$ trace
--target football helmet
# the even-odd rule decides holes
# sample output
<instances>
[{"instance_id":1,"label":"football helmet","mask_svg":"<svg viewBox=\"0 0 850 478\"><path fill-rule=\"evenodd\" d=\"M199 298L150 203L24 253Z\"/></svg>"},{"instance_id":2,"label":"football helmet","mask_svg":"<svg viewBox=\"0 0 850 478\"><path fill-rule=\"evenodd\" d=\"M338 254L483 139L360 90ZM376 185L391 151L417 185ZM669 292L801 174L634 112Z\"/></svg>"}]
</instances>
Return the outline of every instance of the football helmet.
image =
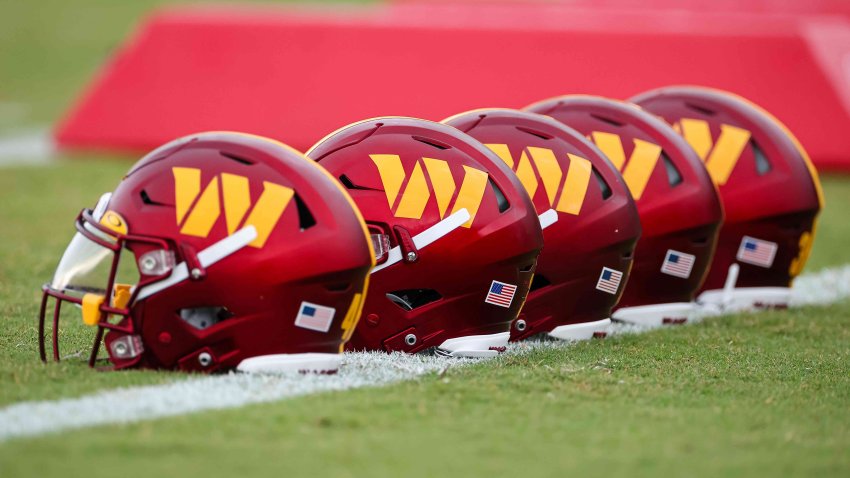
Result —
<instances>
[{"instance_id":1,"label":"football helmet","mask_svg":"<svg viewBox=\"0 0 850 478\"><path fill-rule=\"evenodd\" d=\"M724 216L717 191L700 159L689 145L666 123L632 104L594 96L574 95L551 99L529 106L529 110L548 115L588 136L621 172L636 202L643 230L643 234L637 244L631 277L612 318L616 320L650 326L685 323L689 318L696 318L700 308L694 300L711 262L718 230Z\"/></svg>"},{"instance_id":2,"label":"football helmet","mask_svg":"<svg viewBox=\"0 0 850 478\"><path fill-rule=\"evenodd\" d=\"M492 356L505 349L511 322L517 317L525 301L543 241L540 223L534 207L516 176L494 153L472 138L449 126L413 118L387 117L358 122L338 130L316 144L306 153L344 184L364 216L377 248L378 263L371 276L371 292L364 307L363 317L346 349L415 352L435 348L440 355L476 357Z\"/></svg>"},{"instance_id":3,"label":"football helmet","mask_svg":"<svg viewBox=\"0 0 850 478\"><path fill-rule=\"evenodd\" d=\"M444 121L477 139L497 154L518 176L543 220L545 246L540 256L528 299L518 319L513 322L511 340L519 340L542 333L564 340L587 339L607 332L612 307L616 304L629 276L635 244L640 234L640 224L635 204L620 174L595 146L577 132L546 116L510 109L485 109L459 114Z\"/></svg>"},{"instance_id":4,"label":"football helmet","mask_svg":"<svg viewBox=\"0 0 850 478\"><path fill-rule=\"evenodd\" d=\"M103 194L94 209L84 209L76 219L76 231L60 261L52 281L44 286L39 318L40 356L45 361L45 318L50 297L54 299L52 326L53 358L59 360L59 318L62 302L72 302L81 308L83 323L98 328L88 363L94 367L102 339L113 369L136 367L206 372L236 368L245 371L336 371L343 345L355 328L375 258L366 226L350 197L328 173L292 149L268 139L236 133L216 132L187 136L156 149L135 164L112 193Z\"/></svg>"},{"instance_id":5,"label":"football helmet","mask_svg":"<svg viewBox=\"0 0 850 478\"><path fill-rule=\"evenodd\" d=\"M631 99L646 110L665 119L679 131L703 160L719 191L727 215L719 236L716 254L699 300L708 306L719 306L727 310L788 306L791 283L804 267L812 247L818 214L824 203L818 175L802 146L788 129L769 113L745 99L727 92L699 87L667 87L641 94Z\"/></svg>"}]
</instances>

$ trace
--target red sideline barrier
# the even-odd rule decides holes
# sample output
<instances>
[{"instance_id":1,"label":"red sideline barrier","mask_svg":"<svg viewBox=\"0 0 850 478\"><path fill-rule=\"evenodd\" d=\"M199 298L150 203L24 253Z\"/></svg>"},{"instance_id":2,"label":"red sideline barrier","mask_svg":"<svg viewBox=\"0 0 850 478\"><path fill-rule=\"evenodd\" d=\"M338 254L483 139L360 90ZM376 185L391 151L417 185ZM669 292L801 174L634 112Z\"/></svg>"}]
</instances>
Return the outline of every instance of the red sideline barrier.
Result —
<instances>
[{"instance_id":1,"label":"red sideline barrier","mask_svg":"<svg viewBox=\"0 0 850 478\"><path fill-rule=\"evenodd\" d=\"M556 94L589 93L622 98L650 88L676 83L698 84L731 90L767 107L796 133L821 168L850 169L850 88L845 67L850 66L850 28L844 17L795 17L786 15L611 13L543 6L511 7L394 5L386 8L364 9L358 14L313 14L281 9L211 8L166 10L151 18L107 67L57 129L58 143L67 148L148 149L178 136L201 130L232 129L275 137L303 150L335 128L366 117L394 114L440 119L466 109L490 106L519 107Z\"/></svg>"},{"instance_id":2,"label":"red sideline barrier","mask_svg":"<svg viewBox=\"0 0 850 478\"><path fill-rule=\"evenodd\" d=\"M507 5L528 6L539 5L560 6L572 9L583 8L599 11L647 11L690 12L701 14L708 12L716 13L720 12L736 14L742 13L789 14L834 14L850 16L850 3L846 0L427 0L428 4L448 4ZM402 4L423 4L426 0L390 0L391 3Z\"/></svg>"}]
</instances>

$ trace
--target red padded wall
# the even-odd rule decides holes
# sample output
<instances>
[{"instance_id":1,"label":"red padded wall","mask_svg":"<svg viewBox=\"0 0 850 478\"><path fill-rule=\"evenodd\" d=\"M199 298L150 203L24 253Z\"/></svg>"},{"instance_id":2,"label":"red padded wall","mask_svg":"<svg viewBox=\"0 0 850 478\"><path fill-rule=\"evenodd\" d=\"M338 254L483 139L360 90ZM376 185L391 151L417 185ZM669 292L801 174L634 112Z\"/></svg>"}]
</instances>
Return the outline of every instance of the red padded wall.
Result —
<instances>
[{"instance_id":1,"label":"red padded wall","mask_svg":"<svg viewBox=\"0 0 850 478\"><path fill-rule=\"evenodd\" d=\"M283 8L201 7L162 10L148 19L104 68L60 124L55 134L61 147L133 150L148 149L178 136L201 130L232 129L275 137L303 150L331 131L352 121L380 115L408 115L438 120L466 109L495 106L518 107L557 94L588 93L623 98L650 88L681 82L724 88L743 95L771 110L796 133L820 167L850 169L850 81L850 29L844 16L820 16L638 11L616 12L548 6L455 6L399 4L342 11L308 12Z\"/></svg>"}]
</instances>

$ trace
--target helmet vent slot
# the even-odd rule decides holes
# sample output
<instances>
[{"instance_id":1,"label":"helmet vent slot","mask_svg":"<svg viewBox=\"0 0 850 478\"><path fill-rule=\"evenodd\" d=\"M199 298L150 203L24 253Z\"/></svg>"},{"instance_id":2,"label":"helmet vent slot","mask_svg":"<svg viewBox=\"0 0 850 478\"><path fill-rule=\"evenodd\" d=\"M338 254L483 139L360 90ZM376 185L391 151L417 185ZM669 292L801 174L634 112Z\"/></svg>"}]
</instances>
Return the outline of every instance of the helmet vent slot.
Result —
<instances>
[{"instance_id":1,"label":"helmet vent slot","mask_svg":"<svg viewBox=\"0 0 850 478\"><path fill-rule=\"evenodd\" d=\"M755 141L750 141L754 156L756 165L756 170L759 175L762 176L768 173L772 170L772 166L768 160L765 154Z\"/></svg>"},{"instance_id":2,"label":"helmet vent slot","mask_svg":"<svg viewBox=\"0 0 850 478\"><path fill-rule=\"evenodd\" d=\"M406 311L410 311L441 299L442 297L438 292L432 289L410 289L408 290L400 290L387 293L386 297L391 301Z\"/></svg>"},{"instance_id":3,"label":"helmet vent slot","mask_svg":"<svg viewBox=\"0 0 850 478\"><path fill-rule=\"evenodd\" d=\"M451 146L448 145L433 139L419 136L412 136L413 139L438 149L443 150L451 149Z\"/></svg>"},{"instance_id":4,"label":"helmet vent slot","mask_svg":"<svg viewBox=\"0 0 850 478\"><path fill-rule=\"evenodd\" d=\"M680 172L672 161L666 153L662 151L661 153L666 172L667 174L668 182L671 187L675 187L683 183L683 178Z\"/></svg>"},{"instance_id":5,"label":"helmet vent slot","mask_svg":"<svg viewBox=\"0 0 850 478\"><path fill-rule=\"evenodd\" d=\"M708 116L714 116L716 113L712 110L692 103L686 102L685 101L685 105L689 108L696 111Z\"/></svg>"},{"instance_id":6,"label":"helmet vent slot","mask_svg":"<svg viewBox=\"0 0 850 478\"><path fill-rule=\"evenodd\" d=\"M613 193L609 185L599 173L595 167L593 167L592 171L601 191L602 200L606 200L611 197Z\"/></svg>"},{"instance_id":7,"label":"helmet vent slot","mask_svg":"<svg viewBox=\"0 0 850 478\"><path fill-rule=\"evenodd\" d=\"M350 287L352 283L346 282L342 282L344 283L339 283L327 284L325 287L328 291L333 292L343 292L347 291Z\"/></svg>"},{"instance_id":8,"label":"helmet vent slot","mask_svg":"<svg viewBox=\"0 0 850 478\"><path fill-rule=\"evenodd\" d=\"M542 132L523 127L519 126L516 126L516 129L544 140L552 140L554 136L546 134Z\"/></svg>"},{"instance_id":9,"label":"helmet vent slot","mask_svg":"<svg viewBox=\"0 0 850 478\"><path fill-rule=\"evenodd\" d=\"M234 316L226 307L216 306L202 307L183 309L179 310L180 318L195 329L202 330L206 329L220 322L228 319Z\"/></svg>"},{"instance_id":10,"label":"helmet vent slot","mask_svg":"<svg viewBox=\"0 0 850 478\"><path fill-rule=\"evenodd\" d=\"M220 151L220 154L224 157L244 165L253 165L254 162L237 155L228 152Z\"/></svg>"},{"instance_id":11,"label":"helmet vent slot","mask_svg":"<svg viewBox=\"0 0 850 478\"><path fill-rule=\"evenodd\" d=\"M494 181L490 177L489 182L496 196L499 210L500 213L503 213L509 209L510 205L502 190L498 187Z\"/></svg>"},{"instance_id":12,"label":"helmet vent slot","mask_svg":"<svg viewBox=\"0 0 850 478\"><path fill-rule=\"evenodd\" d=\"M162 206L166 206L166 204L156 201L150 198L149 194L144 190L140 191L140 196L144 204L151 205Z\"/></svg>"},{"instance_id":13,"label":"helmet vent slot","mask_svg":"<svg viewBox=\"0 0 850 478\"><path fill-rule=\"evenodd\" d=\"M372 188L355 184L348 176L343 174L338 178L341 183L348 189L353 190L362 190L381 191L381 189Z\"/></svg>"},{"instance_id":14,"label":"helmet vent slot","mask_svg":"<svg viewBox=\"0 0 850 478\"><path fill-rule=\"evenodd\" d=\"M535 263L531 263L524 266L519 269L519 272L528 272L532 271L535 265Z\"/></svg>"},{"instance_id":15,"label":"helmet vent slot","mask_svg":"<svg viewBox=\"0 0 850 478\"><path fill-rule=\"evenodd\" d=\"M590 116L599 121L618 127L623 127L625 123L619 122L610 118L595 114L591 113Z\"/></svg>"},{"instance_id":16,"label":"helmet vent slot","mask_svg":"<svg viewBox=\"0 0 850 478\"><path fill-rule=\"evenodd\" d=\"M532 280L531 286L530 287L530 291L534 291L551 285L551 283L548 279L541 275L535 275Z\"/></svg>"},{"instance_id":17,"label":"helmet vent slot","mask_svg":"<svg viewBox=\"0 0 850 478\"><path fill-rule=\"evenodd\" d=\"M298 213L300 230L303 231L317 224L314 217L306 205L299 196L300 195L295 194L294 197L295 202Z\"/></svg>"}]
</instances>

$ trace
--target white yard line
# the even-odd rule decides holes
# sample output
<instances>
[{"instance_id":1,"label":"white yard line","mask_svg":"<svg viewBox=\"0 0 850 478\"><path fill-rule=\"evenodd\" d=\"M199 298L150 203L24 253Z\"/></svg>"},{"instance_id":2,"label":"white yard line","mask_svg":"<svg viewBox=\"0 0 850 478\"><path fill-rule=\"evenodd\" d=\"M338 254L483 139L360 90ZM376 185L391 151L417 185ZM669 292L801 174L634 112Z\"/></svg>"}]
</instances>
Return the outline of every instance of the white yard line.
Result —
<instances>
[{"instance_id":1,"label":"white yard line","mask_svg":"<svg viewBox=\"0 0 850 478\"><path fill-rule=\"evenodd\" d=\"M41 129L22 131L14 135L6 135L0 136L0 167L16 165L28 165L45 164L51 162L56 151L50 130Z\"/></svg>"},{"instance_id":2,"label":"white yard line","mask_svg":"<svg viewBox=\"0 0 850 478\"><path fill-rule=\"evenodd\" d=\"M71 399L23 402L0 409L0 441L21 437L34 436L67 430L101 425L129 423L208 410L224 409L318 393L371 386L381 386L476 362L468 359L454 359L435 356L373 353L347 353L338 374L330 376L306 375L259 376L233 373L226 375L177 380L169 384L115 389ZM798 305L831 303L850 297L850 265L824 270L797 278L794 289L794 303ZM566 347L567 343L542 341L510 345L507 354L521 354L538 347ZM617 325L612 331L616 334L642 331L637 327Z\"/></svg>"}]
</instances>

